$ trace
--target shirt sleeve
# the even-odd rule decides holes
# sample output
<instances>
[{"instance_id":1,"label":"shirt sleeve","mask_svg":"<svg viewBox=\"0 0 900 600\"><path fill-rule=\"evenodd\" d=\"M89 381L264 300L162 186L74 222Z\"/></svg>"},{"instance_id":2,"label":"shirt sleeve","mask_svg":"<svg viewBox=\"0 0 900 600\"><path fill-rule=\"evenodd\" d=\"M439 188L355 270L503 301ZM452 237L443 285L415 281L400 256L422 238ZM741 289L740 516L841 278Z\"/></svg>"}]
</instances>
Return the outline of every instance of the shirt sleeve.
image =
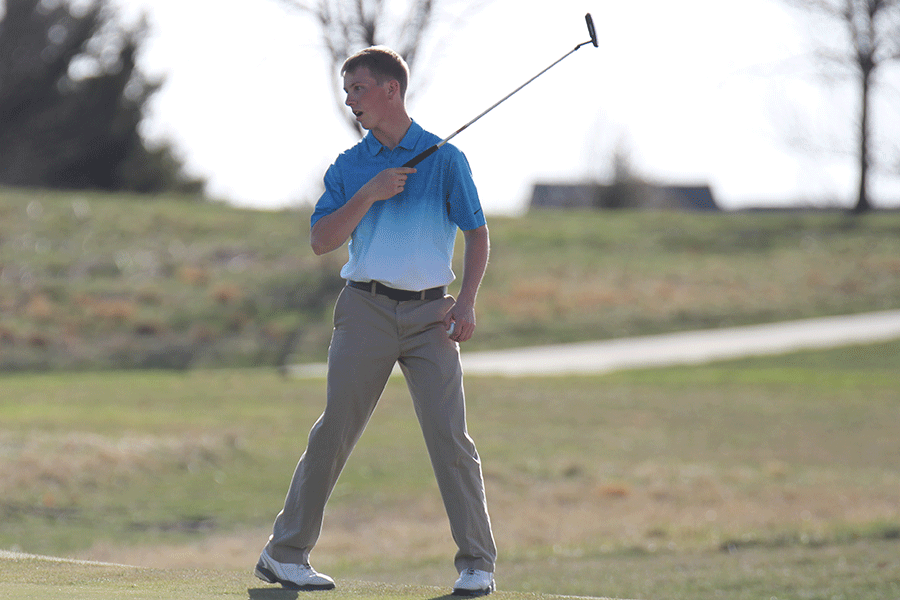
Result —
<instances>
[{"instance_id":1,"label":"shirt sleeve","mask_svg":"<svg viewBox=\"0 0 900 600\"><path fill-rule=\"evenodd\" d=\"M445 199L449 218L463 231L475 229L486 224L485 218L469 164L464 154L454 147L454 151L449 153L450 159L447 168L445 183Z\"/></svg>"},{"instance_id":2,"label":"shirt sleeve","mask_svg":"<svg viewBox=\"0 0 900 600\"><path fill-rule=\"evenodd\" d=\"M340 169L335 162L328 169L324 177L324 182L325 190L317 202L311 218L310 228L314 227L318 220L325 216L334 212L344 205L347 201L343 179Z\"/></svg>"}]
</instances>

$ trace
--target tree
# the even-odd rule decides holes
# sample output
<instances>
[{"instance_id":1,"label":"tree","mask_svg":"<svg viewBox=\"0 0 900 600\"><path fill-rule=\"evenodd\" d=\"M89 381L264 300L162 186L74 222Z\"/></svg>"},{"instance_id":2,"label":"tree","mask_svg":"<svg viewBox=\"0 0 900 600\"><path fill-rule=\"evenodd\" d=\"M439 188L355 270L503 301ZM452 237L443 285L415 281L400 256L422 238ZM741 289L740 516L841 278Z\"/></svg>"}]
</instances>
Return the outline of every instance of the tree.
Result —
<instances>
[{"instance_id":1,"label":"tree","mask_svg":"<svg viewBox=\"0 0 900 600\"><path fill-rule=\"evenodd\" d=\"M343 107L342 85L339 70L345 59L360 49L376 45L387 45L403 56L412 71L422 56L423 41L431 36L434 24L441 18L438 14L439 0L408 0L405 13L389 0L315 0L279 0L284 4L313 17L319 27L327 54L336 102ZM360 126L350 113L345 112L345 121L354 132L361 133ZM471 16L476 9L472 1L462 12Z\"/></svg>"},{"instance_id":2,"label":"tree","mask_svg":"<svg viewBox=\"0 0 900 600\"><path fill-rule=\"evenodd\" d=\"M146 103L162 83L148 80L137 68L136 59L147 27L142 23L128 29L118 24L106 0L76 7L59 0L7 0L0 24L0 149L0 183L15 186L155 192L166 190L199 192L204 181L186 176L172 148L166 142L151 149L138 134Z\"/></svg>"},{"instance_id":3,"label":"tree","mask_svg":"<svg viewBox=\"0 0 900 600\"><path fill-rule=\"evenodd\" d=\"M789 4L798 6L813 14L817 14L842 27L847 32L846 41L841 48L823 47L819 54L828 64L849 70L857 79L860 106L858 129L858 151L859 171L858 194L853 212L859 214L871 210L868 188L871 160L871 105L873 87L877 82L877 72L890 63L900 60L900 0L787 0Z\"/></svg>"}]
</instances>

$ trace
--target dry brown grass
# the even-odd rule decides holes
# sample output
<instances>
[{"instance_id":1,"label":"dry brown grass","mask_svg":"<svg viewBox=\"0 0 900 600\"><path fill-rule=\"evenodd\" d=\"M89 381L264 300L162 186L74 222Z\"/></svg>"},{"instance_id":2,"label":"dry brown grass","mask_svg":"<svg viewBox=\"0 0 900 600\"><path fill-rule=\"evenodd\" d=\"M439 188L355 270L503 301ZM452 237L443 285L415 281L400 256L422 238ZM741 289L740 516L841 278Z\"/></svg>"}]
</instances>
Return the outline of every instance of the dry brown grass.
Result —
<instances>
[{"instance_id":1,"label":"dry brown grass","mask_svg":"<svg viewBox=\"0 0 900 600\"><path fill-rule=\"evenodd\" d=\"M233 305L238 303L243 299L245 295L241 287L233 283L218 283L210 291L210 297L217 303L221 305Z\"/></svg>"},{"instance_id":2,"label":"dry brown grass","mask_svg":"<svg viewBox=\"0 0 900 600\"><path fill-rule=\"evenodd\" d=\"M546 320L569 317L587 312L597 313L623 311L661 319L690 312L706 312L718 314L725 310L739 311L756 302L760 310L765 306L790 308L800 303L814 303L826 298L845 297L896 284L897 260L888 256L864 256L838 264L823 264L820 256L810 255L799 261L795 259L785 263L775 260L769 265L759 265L744 272L713 265L701 265L695 268L683 265L671 273L654 273L644 269L635 269L629 273L617 268L572 273L566 269L547 269L526 279L510 281L508 286L486 287L479 298L483 311L502 311L511 319L531 319Z\"/></svg>"},{"instance_id":3,"label":"dry brown grass","mask_svg":"<svg viewBox=\"0 0 900 600\"><path fill-rule=\"evenodd\" d=\"M611 553L637 548L649 551L694 551L716 549L732 544L772 543L787 534L798 544L827 541L836 520L851 529L879 521L898 522L900 515L895 488L900 485L900 477L876 490L863 487L854 488L824 480L804 487L780 485L777 465L773 474L739 472L719 473L702 466L672 468L649 464L642 467L647 483L636 485L589 480L536 484L523 491L508 489L488 478L489 505L502 563L532 554ZM359 500L328 508L323 534L313 556L317 565L366 564L390 555L414 562L443 562L455 552L442 504L436 492L397 503L382 504ZM76 556L83 558L154 567L251 568L271 530L267 527L255 527L176 544L124 547L102 542ZM754 492L746 494L747 485L754 485Z\"/></svg>"},{"instance_id":4,"label":"dry brown grass","mask_svg":"<svg viewBox=\"0 0 900 600\"><path fill-rule=\"evenodd\" d=\"M46 294L39 293L31 295L24 308L25 316L38 322L47 322L53 317L55 310L54 304Z\"/></svg>"},{"instance_id":5,"label":"dry brown grass","mask_svg":"<svg viewBox=\"0 0 900 600\"><path fill-rule=\"evenodd\" d=\"M64 434L32 432L24 436L0 431L0 477L9 493L15 490L43 490L42 500L45 506L55 505L59 501L69 505L81 489L125 484L130 479L179 468L191 469L216 461L226 454L230 442L221 436L206 434L195 436L124 435L112 437L94 433L74 432Z\"/></svg>"},{"instance_id":6,"label":"dry brown grass","mask_svg":"<svg viewBox=\"0 0 900 600\"><path fill-rule=\"evenodd\" d=\"M208 285L211 279L211 275L208 269L189 265L185 265L178 269L177 277L179 281L197 287L204 287Z\"/></svg>"},{"instance_id":7,"label":"dry brown grass","mask_svg":"<svg viewBox=\"0 0 900 600\"><path fill-rule=\"evenodd\" d=\"M280 360L291 350L296 361L320 361L326 355L331 327L329 313L341 283L338 273L347 256L343 250L315 258L300 233L308 222L306 211L276 213L181 202L171 198L139 199L126 196L33 192L2 191L0 203L0 317L9 330L0 362L4 371L127 367L162 363L147 358L146 338L164 332L173 346L188 347L202 366L247 366ZM759 214L700 214L616 211L554 211L513 218L491 217L492 257L478 303L479 334L469 343L473 350L600 339L895 308L900 297L900 224L896 213L875 214L851 220L837 213ZM292 330L303 328L291 349L256 333L274 323ZM73 217L73 201L90 208L88 218ZM43 206L38 218L24 210L33 201ZM460 235L455 270L460 274L463 255ZM204 336L192 335L194 325L202 325ZM174 361L166 368L186 368L184 361Z\"/></svg>"},{"instance_id":8,"label":"dry brown grass","mask_svg":"<svg viewBox=\"0 0 900 600\"><path fill-rule=\"evenodd\" d=\"M895 429L898 406L889 358L897 353L896 343L853 354L825 353L810 364L787 356L771 363L639 372L593 377L512 380L481 377L468 378L469 425L484 460L488 500L500 553L499 572L539 586L524 573L547 564L584 582L566 589L572 594L611 593L594 578L598 569L629 557L645 557L634 573L670 559L690 565L754 550L778 563L778 558L821 547L849 548L855 540L890 545L900 532L900 476ZM22 529L6 543L37 543L51 535L69 556L159 567L251 569L267 538L309 426L320 412L323 381L286 381L269 372L252 370L155 374L11 378L7 387L22 403L2 405L8 430L0 440L4 481L14 481L0 504ZM450 578L455 549L403 381L392 380L330 503L313 564L336 577L442 585ZM644 593L622 592L619 597L655 597ZM74 535L92 543L71 544Z\"/></svg>"}]
</instances>

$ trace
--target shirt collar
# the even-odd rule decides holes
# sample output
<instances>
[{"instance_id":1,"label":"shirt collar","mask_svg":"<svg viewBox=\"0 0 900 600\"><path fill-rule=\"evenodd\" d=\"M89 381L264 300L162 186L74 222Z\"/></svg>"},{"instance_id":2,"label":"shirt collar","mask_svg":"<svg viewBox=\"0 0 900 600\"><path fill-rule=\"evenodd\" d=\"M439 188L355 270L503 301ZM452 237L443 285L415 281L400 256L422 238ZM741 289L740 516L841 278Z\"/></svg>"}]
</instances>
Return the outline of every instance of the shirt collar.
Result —
<instances>
[{"instance_id":1,"label":"shirt collar","mask_svg":"<svg viewBox=\"0 0 900 600\"><path fill-rule=\"evenodd\" d=\"M424 130L418 123L413 120L409 128L397 147L409 150L414 150L421 138ZM382 150L386 150L385 146L369 131L364 139L367 149L372 156L377 156Z\"/></svg>"}]
</instances>

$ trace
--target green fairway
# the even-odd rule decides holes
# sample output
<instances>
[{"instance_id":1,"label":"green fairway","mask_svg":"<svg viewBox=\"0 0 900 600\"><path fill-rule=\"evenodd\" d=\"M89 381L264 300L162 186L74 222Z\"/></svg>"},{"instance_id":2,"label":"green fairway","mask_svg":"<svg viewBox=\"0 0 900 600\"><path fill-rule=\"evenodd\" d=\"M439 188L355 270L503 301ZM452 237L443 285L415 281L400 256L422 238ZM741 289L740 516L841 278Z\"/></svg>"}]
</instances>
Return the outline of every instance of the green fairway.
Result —
<instances>
[{"instance_id":1,"label":"green fairway","mask_svg":"<svg viewBox=\"0 0 900 600\"><path fill-rule=\"evenodd\" d=\"M667 600L852 598L857 600L896 599L900 590L900 501L900 382L895 374L900 342L762 358L694 367L624 372L603 376L528 378L468 377L469 427L482 455L490 508L500 552L498 588L520 592ZM214 370L183 373L125 372L6 376L0 408L1 549L153 567L189 592L183 597L206 598L205 584L240 595L255 585L249 573L264 543L308 431L323 406L323 380L288 380L266 370ZM332 498L313 565L339 580L426 587L426 596L453 584L453 544L403 379L392 379ZM17 575L29 570L4 562L0 595L24 592L34 579ZM106 577L64 597L103 592ZM111 581L128 581L130 570L122 570Z\"/></svg>"},{"instance_id":2,"label":"green fairway","mask_svg":"<svg viewBox=\"0 0 900 600\"><path fill-rule=\"evenodd\" d=\"M0 598L7 600L56 600L63 597L69 600L157 600L161 598L172 598L196 600L210 600L222 598L239 598L253 600L293 600L310 594L294 592L263 584L248 574L229 571L186 569L149 569L103 563L64 560L0 552ZM316 593L315 597L324 600L392 600L451 599L446 590L433 587L378 584L345 580L337 590ZM498 600L552 600L555 596L500 591L494 597Z\"/></svg>"}]
</instances>

